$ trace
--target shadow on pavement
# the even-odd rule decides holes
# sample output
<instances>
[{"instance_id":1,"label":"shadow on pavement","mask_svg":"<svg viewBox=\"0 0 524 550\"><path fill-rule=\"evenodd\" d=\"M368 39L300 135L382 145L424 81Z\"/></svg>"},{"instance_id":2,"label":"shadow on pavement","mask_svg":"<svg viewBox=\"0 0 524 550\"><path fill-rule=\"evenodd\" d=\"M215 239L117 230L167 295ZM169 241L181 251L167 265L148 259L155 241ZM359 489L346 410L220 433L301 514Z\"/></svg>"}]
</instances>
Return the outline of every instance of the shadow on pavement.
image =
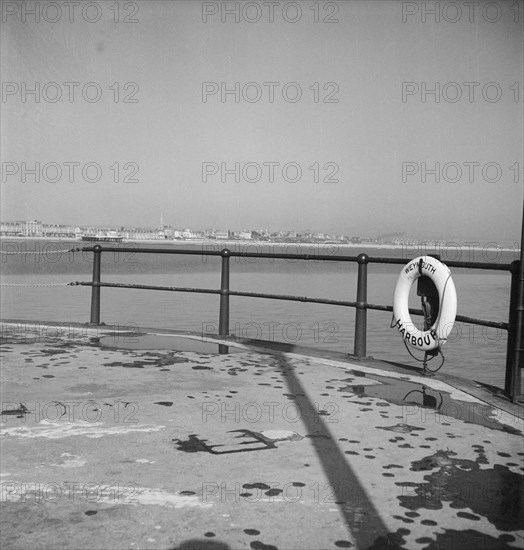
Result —
<instances>
[{"instance_id":1,"label":"shadow on pavement","mask_svg":"<svg viewBox=\"0 0 524 550\"><path fill-rule=\"evenodd\" d=\"M285 373L285 378L292 398L301 412L301 418L306 427L313 446L332 490L345 522L358 548L366 549L372 546L379 537L387 537L388 531L374 506L330 431L308 396L295 371L295 367L286 361L286 357L282 355L281 360L282 369Z\"/></svg>"}]
</instances>

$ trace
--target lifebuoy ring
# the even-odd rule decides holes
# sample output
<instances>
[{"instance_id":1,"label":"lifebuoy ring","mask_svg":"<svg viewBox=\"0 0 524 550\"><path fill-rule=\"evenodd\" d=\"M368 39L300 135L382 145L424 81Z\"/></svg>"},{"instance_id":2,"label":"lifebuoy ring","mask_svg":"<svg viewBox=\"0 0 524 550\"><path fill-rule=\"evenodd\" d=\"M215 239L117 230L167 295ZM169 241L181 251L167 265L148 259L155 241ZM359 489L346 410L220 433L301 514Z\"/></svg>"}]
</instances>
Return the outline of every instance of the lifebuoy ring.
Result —
<instances>
[{"instance_id":1,"label":"lifebuoy ring","mask_svg":"<svg viewBox=\"0 0 524 550\"><path fill-rule=\"evenodd\" d=\"M435 258L428 256L422 256L412 260L403 268L400 274L394 291L393 306L394 323L406 342L421 350L428 351L442 346L446 341L455 320L457 308L457 299L456 290L448 267ZM409 312L408 300L411 287L414 281L422 275L426 275L431 278L437 288L439 296L439 310L437 319L429 330L421 331L413 324Z\"/></svg>"}]
</instances>

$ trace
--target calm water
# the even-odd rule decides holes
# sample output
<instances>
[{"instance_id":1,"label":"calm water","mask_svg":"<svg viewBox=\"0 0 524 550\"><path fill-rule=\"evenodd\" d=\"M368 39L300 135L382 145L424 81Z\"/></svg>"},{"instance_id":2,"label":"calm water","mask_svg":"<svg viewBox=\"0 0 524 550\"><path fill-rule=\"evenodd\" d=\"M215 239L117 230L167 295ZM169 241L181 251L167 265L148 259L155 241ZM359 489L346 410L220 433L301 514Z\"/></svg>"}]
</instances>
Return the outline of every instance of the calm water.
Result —
<instances>
[{"instance_id":1,"label":"calm water","mask_svg":"<svg viewBox=\"0 0 524 550\"><path fill-rule=\"evenodd\" d=\"M355 311L351 308L231 296L230 331L237 336L296 343L352 353ZM357 267L354 263L231 258L231 290L299 295L342 300L356 300ZM219 296L211 295L102 288L101 320L108 324L158 327L217 333ZM102 263L102 281L218 289L220 285L220 258L201 256L135 255L125 250L132 245L122 245L122 253L104 253ZM52 283L91 280L92 253L52 253L81 245L73 241L35 241L3 239L1 250L25 252L17 255L0 255L2 283ZM446 359L442 372L453 373L503 387L507 338L506 331L457 323L443 349ZM56 287L1 287L1 317L31 320L88 322L91 288L78 286ZM497 321L508 321L510 274L505 272L452 269L452 275L457 289L459 314ZM369 311L367 351L374 358L417 364L408 354L397 331L390 328L391 313ZM369 264L368 302L390 305L400 266ZM415 250L367 249L343 249L332 245L321 253L352 255L362 252L377 256L400 257L407 261L418 254ZM470 252L462 260L510 262L517 259L517 252ZM315 254L320 249L314 245L289 245L285 251ZM411 307L421 307L414 288L409 299ZM449 259L458 259L456 249L447 252ZM28 253L36 250L46 253L39 255ZM421 359L422 352L412 350ZM421 318L413 317L416 325ZM275 246L269 250L282 251Z\"/></svg>"}]
</instances>

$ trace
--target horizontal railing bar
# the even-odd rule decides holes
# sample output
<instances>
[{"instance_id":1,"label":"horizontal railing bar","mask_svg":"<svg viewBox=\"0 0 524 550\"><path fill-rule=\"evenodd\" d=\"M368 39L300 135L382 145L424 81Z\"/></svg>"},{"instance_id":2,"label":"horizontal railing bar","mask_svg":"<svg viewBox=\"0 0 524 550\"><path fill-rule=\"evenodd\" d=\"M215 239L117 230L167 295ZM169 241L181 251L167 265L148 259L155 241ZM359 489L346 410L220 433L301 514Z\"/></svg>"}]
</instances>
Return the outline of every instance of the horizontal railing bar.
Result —
<instances>
[{"instance_id":1,"label":"horizontal railing bar","mask_svg":"<svg viewBox=\"0 0 524 550\"><path fill-rule=\"evenodd\" d=\"M111 247L101 246L101 252L111 252L130 253L175 254L202 255L221 256L221 251L208 251L189 249L179 249L157 248L132 248L125 246L119 247ZM79 250L87 252L94 252L96 247L84 247Z\"/></svg>"},{"instance_id":2,"label":"horizontal railing bar","mask_svg":"<svg viewBox=\"0 0 524 550\"><path fill-rule=\"evenodd\" d=\"M503 329L504 330L509 330L509 323L505 322L501 322L489 321L472 318L467 316L457 315L455 319L456 321L471 324Z\"/></svg>"},{"instance_id":3,"label":"horizontal railing bar","mask_svg":"<svg viewBox=\"0 0 524 550\"><path fill-rule=\"evenodd\" d=\"M91 286L121 288L148 290L173 291L180 292L196 293L221 294L220 290L196 288L176 287L157 286L149 285L126 284L122 283L114 283L102 282L98 283L88 282L75 282L74 285L87 286Z\"/></svg>"},{"instance_id":4,"label":"horizontal railing bar","mask_svg":"<svg viewBox=\"0 0 524 550\"><path fill-rule=\"evenodd\" d=\"M334 300L301 296L270 294L236 291L229 290L227 294L234 296L259 298L292 301L307 303L315 303L357 308L358 302ZM217 294L221 294L221 290L180 287L170 287L160 286L102 282L98 283L86 282L75 282L75 285L86 286L93 286L147 290L155 290L194 293ZM459 322L508 330L508 323L483 320L465 316L457 315L455 320ZM392 306L372 304L367 303L365 307L367 309L380 311L393 312ZM409 313L413 315L424 316L422 310L409 308Z\"/></svg>"},{"instance_id":5,"label":"horizontal railing bar","mask_svg":"<svg viewBox=\"0 0 524 550\"><path fill-rule=\"evenodd\" d=\"M504 322L500 322L490 321L460 315L456 315L455 321L471 324L490 327L499 329L508 330L508 323ZM367 309L381 311L393 312L393 306L388 306L372 304L367 304ZM424 316L423 311L419 309L409 308L409 313L413 315Z\"/></svg>"},{"instance_id":6,"label":"horizontal railing bar","mask_svg":"<svg viewBox=\"0 0 524 550\"><path fill-rule=\"evenodd\" d=\"M319 298L311 298L299 296L269 294L255 293L230 290L226 293L231 296L240 296L292 301L303 302L310 302L351 307L356 307L357 302L332 300ZM100 286L118 288L171 291L200 293L217 294L221 294L221 290L209 289L205 289L181 287L170 287L147 285L143 285L119 283L110 283L102 282L98 283L86 282L75 282L74 285L87 286Z\"/></svg>"},{"instance_id":7,"label":"horizontal railing bar","mask_svg":"<svg viewBox=\"0 0 524 550\"><path fill-rule=\"evenodd\" d=\"M289 259L319 261L335 261L358 262L358 256L342 256L330 255L308 254L290 254L274 252L243 252L229 250L229 257L273 258L274 259ZM209 256L222 256L221 250L204 250L156 248L145 248L109 247L103 246L102 252L142 253L151 254L159 253L160 254L173 254L184 255L182 254ZM95 247L85 247L80 250L87 252L93 252Z\"/></svg>"},{"instance_id":8,"label":"horizontal railing bar","mask_svg":"<svg viewBox=\"0 0 524 550\"><path fill-rule=\"evenodd\" d=\"M313 254L291 254L271 252L237 252L231 251L230 257L246 257L259 258L282 259L291 259L302 260L317 261L358 262L358 256L352 256L329 255Z\"/></svg>"},{"instance_id":9,"label":"horizontal railing bar","mask_svg":"<svg viewBox=\"0 0 524 550\"><path fill-rule=\"evenodd\" d=\"M505 271L511 271L511 264L502 263L476 262L446 261L442 261L446 266L451 267L470 269L498 270ZM403 265L409 263L410 259L377 257L368 257L368 263L379 263Z\"/></svg>"},{"instance_id":10,"label":"horizontal railing bar","mask_svg":"<svg viewBox=\"0 0 524 550\"><path fill-rule=\"evenodd\" d=\"M357 302L333 300L318 298L311 298L303 296L269 294L235 291L229 291L229 296L238 296L270 299L303 302L318 303L322 304L346 306L347 307L357 307Z\"/></svg>"},{"instance_id":11,"label":"horizontal railing bar","mask_svg":"<svg viewBox=\"0 0 524 550\"><path fill-rule=\"evenodd\" d=\"M325 255L315 254L295 254L272 252L247 252L235 251L229 250L229 257L263 258L278 259L288 259L312 261L360 262L358 256ZM216 256L222 256L221 250L205 250L155 248L104 247L100 247L102 252L111 252L157 254L162 254ZM449 267L472 269L510 271L511 265L505 263L501 264L485 262L463 262L450 260L443 262ZM404 265L410 261L409 259L399 258L376 257L368 256L366 262L370 263ZM94 247L83 247L81 251L94 252Z\"/></svg>"}]
</instances>

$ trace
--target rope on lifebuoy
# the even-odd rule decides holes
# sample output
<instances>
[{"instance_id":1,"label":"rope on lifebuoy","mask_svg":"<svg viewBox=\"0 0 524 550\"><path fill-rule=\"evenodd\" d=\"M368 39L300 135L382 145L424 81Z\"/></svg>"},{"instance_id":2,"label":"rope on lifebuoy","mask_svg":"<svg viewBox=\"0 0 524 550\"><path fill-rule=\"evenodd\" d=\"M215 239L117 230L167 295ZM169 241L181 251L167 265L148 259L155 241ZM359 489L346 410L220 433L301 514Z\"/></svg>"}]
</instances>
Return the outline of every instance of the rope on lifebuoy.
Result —
<instances>
[{"instance_id":1,"label":"rope on lifebuoy","mask_svg":"<svg viewBox=\"0 0 524 550\"><path fill-rule=\"evenodd\" d=\"M457 306L457 299L456 290L448 267L435 258L428 256L423 256L414 259L403 268L399 276L395 289L393 301L393 320L392 325L397 327L405 342L416 348L426 351L437 349L444 345L451 330L456 316ZM439 294L439 310L437 319L429 329L424 331L417 328L413 323L410 316L408 302L410 289L414 281L423 275L428 276L434 282Z\"/></svg>"}]
</instances>

